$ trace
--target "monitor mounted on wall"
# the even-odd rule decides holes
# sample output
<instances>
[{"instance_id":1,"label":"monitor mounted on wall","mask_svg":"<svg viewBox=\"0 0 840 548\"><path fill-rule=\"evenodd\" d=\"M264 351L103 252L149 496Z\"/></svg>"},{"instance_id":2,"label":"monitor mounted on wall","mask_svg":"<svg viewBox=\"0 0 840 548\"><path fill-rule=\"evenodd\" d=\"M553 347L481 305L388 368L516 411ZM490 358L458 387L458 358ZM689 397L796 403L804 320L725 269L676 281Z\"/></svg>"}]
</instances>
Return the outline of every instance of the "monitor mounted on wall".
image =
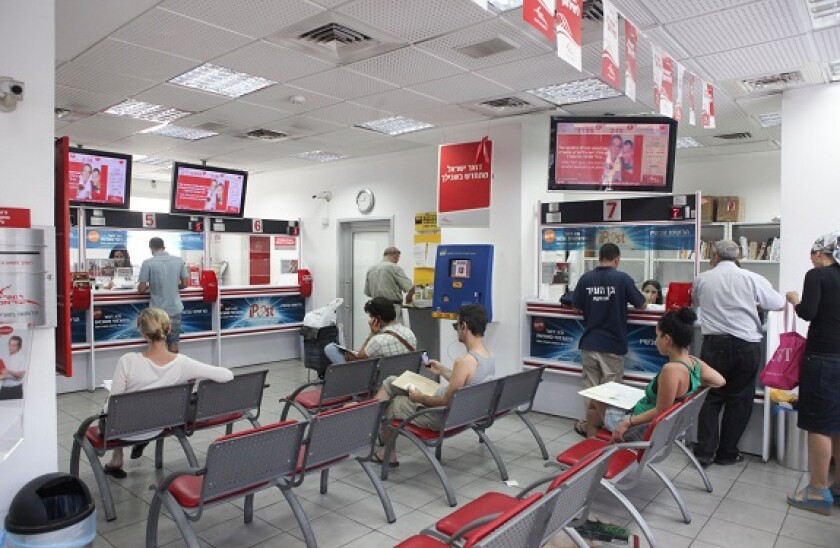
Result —
<instances>
[{"instance_id":1,"label":"monitor mounted on wall","mask_svg":"<svg viewBox=\"0 0 840 548\"><path fill-rule=\"evenodd\" d=\"M130 200L132 156L118 153L78 148L69 148L69 154L66 168L69 182L68 197L70 203L77 206L128 209Z\"/></svg>"},{"instance_id":2,"label":"monitor mounted on wall","mask_svg":"<svg viewBox=\"0 0 840 548\"><path fill-rule=\"evenodd\" d=\"M216 217L225 217L242 218L244 214L244 205L248 175L246 171L177 162L173 166L173 176L170 212L174 214L197 215L208 215Z\"/></svg>"}]
</instances>

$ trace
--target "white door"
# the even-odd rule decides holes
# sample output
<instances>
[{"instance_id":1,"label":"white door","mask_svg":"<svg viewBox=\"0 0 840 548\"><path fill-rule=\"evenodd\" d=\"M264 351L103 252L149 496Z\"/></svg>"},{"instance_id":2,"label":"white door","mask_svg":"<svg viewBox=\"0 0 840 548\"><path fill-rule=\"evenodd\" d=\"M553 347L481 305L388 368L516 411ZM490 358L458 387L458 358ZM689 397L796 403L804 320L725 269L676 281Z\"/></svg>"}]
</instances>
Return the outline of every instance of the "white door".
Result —
<instances>
[{"instance_id":1,"label":"white door","mask_svg":"<svg viewBox=\"0 0 840 548\"><path fill-rule=\"evenodd\" d=\"M368 316L364 312L364 306L368 299L364 294L365 279L368 268L382 259L385 248L394 244L390 218L377 220L340 222L339 239L339 266L341 274L339 278L338 296L345 300L339 316L339 321L343 324L345 343L355 349L359 348L369 333L367 321Z\"/></svg>"}]
</instances>

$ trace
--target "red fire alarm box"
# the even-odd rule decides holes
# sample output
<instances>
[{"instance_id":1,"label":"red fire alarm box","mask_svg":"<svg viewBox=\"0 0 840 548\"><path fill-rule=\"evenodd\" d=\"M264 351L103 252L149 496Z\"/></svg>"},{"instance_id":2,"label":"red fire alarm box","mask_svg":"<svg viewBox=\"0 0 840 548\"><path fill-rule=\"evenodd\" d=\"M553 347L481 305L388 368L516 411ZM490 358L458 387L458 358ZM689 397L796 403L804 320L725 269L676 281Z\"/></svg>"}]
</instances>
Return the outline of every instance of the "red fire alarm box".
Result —
<instances>
[{"instance_id":1,"label":"red fire alarm box","mask_svg":"<svg viewBox=\"0 0 840 548\"><path fill-rule=\"evenodd\" d=\"M306 297L311 296L312 292L312 275L308 269L298 269L298 283L300 287L300 292L301 296Z\"/></svg>"}]
</instances>

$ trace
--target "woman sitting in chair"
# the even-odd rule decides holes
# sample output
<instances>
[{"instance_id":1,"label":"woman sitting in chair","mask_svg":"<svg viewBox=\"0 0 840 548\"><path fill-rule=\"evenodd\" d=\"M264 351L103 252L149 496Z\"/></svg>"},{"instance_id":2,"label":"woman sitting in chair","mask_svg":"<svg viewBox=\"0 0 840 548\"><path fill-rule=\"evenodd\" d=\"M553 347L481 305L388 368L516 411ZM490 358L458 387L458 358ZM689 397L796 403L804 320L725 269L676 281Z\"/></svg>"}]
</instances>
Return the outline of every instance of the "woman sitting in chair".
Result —
<instances>
[{"instance_id":1,"label":"woman sitting in chair","mask_svg":"<svg viewBox=\"0 0 840 548\"><path fill-rule=\"evenodd\" d=\"M166 312L158 308L149 308L142 311L138 318L138 328L149 345L145 353L134 352L123 355L116 366L111 391L112 395L181 384L194 379L208 379L218 382L227 382L233 379L233 373L227 368L208 365L181 354L176 354L169 351L166 344L166 337L171 328L170 320ZM115 478L124 478L128 475L123 469L123 448L115 448L109 463L105 465L105 473ZM139 458L146 443L140 443L133 448L131 458ZM158 433L151 433L143 439L154 437Z\"/></svg>"},{"instance_id":2,"label":"woman sitting in chair","mask_svg":"<svg viewBox=\"0 0 840 548\"><path fill-rule=\"evenodd\" d=\"M723 376L704 362L689 354L688 349L692 341L693 325L698 317L691 308L682 308L676 311L669 311L662 316L656 326L656 347L660 354L668 357L668 361L646 387L644 396L629 412L593 400L588 408L586 422L575 424L575 431L587 437L594 437L599 428L603 427L612 432L614 442L641 440L648 425L676 402L682 401L693 393L702 385L717 388L726 384Z\"/></svg>"}]
</instances>

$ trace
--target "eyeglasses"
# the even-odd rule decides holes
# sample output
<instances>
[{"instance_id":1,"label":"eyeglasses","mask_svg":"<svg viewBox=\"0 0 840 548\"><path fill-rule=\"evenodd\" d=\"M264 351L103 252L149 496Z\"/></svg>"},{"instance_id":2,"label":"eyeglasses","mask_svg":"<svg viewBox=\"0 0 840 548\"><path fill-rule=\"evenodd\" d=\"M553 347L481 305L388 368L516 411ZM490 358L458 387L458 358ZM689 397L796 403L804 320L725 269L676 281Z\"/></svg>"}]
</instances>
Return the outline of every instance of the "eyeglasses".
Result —
<instances>
[{"instance_id":1,"label":"eyeglasses","mask_svg":"<svg viewBox=\"0 0 840 548\"><path fill-rule=\"evenodd\" d=\"M458 331L460 326L460 323L462 322L453 322L452 326L455 331Z\"/></svg>"}]
</instances>

